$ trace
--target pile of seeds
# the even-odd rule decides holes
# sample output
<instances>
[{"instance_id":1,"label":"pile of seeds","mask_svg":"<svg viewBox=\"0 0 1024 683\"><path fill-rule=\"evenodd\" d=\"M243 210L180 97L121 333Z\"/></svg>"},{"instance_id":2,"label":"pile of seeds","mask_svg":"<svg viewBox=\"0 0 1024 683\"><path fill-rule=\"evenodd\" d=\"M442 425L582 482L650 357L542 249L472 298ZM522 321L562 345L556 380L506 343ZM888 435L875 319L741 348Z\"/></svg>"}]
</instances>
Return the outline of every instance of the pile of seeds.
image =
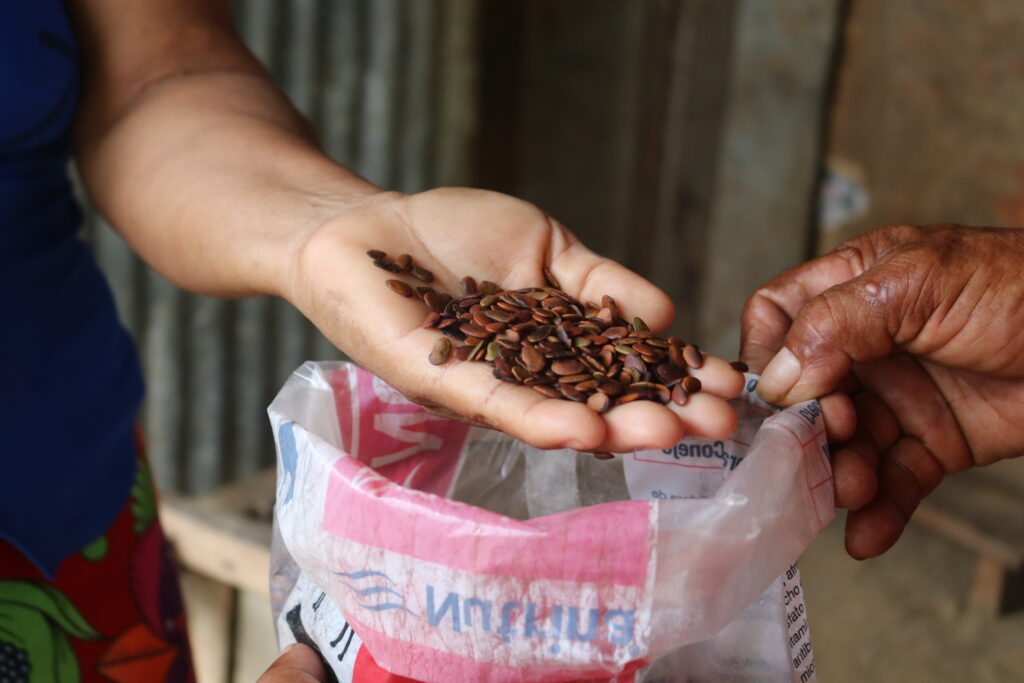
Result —
<instances>
[{"instance_id":1,"label":"pile of seeds","mask_svg":"<svg viewBox=\"0 0 1024 683\"><path fill-rule=\"evenodd\" d=\"M496 379L527 386L547 397L583 402L598 413L638 399L685 405L690 395L701 390L701 382L688 371L702 367L705 358L699 348L673 337L659 338L637 316L627 323L612 297L604 296L601 303L582 304L561 290L551 273L544 271L549 285L508 291L489 281L476 282L472 277L462 278L462 295L455 298L424 285L414 287L398 279L387 279L388 288L406 298L418 296L429 310L422 327L438 329L441 333L428 358L433 365L442 365L452 356L462 361L490 362ZM424 283L431 283L435 277L405 253L392 260L382 251L374 250L367 252L377 267L395 274L409 275ZM734 369L746 370L737 363Z\"/></svg>"}]
</instances>

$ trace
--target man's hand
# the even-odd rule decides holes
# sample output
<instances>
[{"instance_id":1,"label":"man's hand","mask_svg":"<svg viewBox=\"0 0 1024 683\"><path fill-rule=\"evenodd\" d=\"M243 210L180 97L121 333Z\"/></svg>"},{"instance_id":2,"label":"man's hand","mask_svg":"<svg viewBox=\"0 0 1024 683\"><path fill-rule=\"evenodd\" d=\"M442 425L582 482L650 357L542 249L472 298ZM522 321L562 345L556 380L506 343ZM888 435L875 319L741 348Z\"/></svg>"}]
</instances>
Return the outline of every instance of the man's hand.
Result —
<instances>
[{"instance_id":1,"label":"man's hand","mask_svg":"<svg viewBox=\"0 0 1024 683\"><path fill-rule=\"evenodd\" d=\"M320 658L312 648L301 644L294 644L284 650L281 654L262 676L258 679L257 683L326 683L327 679L326 672Z\"/></svg>"},{"instance_id":2,"label":"man's hand","mask_svg":"<svg viewBox=\"0 0 1024 683\"><path fill-rule=\"evenodd\" d=\"M839 432L857 431L833 453L837 505L849 508L845 545L852 557L865 558L882 554L897 540L919 501L939 484L943 475L1022 454L1024 445L1024 231L1012 229L980 229L945 226L926 228L897 226L878 229L845 244L832 253L794 269L769 282L748 301L743 316L742 357L755 369L764 368L758 391L769 401L787 404L840 391L849 394L857 417L842 393L831 396L832 422Z\"/></svg>"},{"instance_id":3,"label":"man's hand","mask_svg":"<svg viewBox=\"0 0 1024 683\"><path fill-rule=\"evenodd\" d=\"M663 292L633 272L588 250L569 231L531 204L497 193L463 189L440 189L410 196L382 192L312 231L294 258L293 276L284 293L343 351L413 400L446 414L494 427L541 448L569 447L584 450L624 451L673 445L684 433L724 438L735 428L736 416L725 400L741 392L743 376L721 359L708 357L703 368L692 372L705 387L683 407L639 400L599 415L582 404L546 398L529 388L498 381L487 364L452 360L437 368L426 360L439 332L420 327L428 310L418 298L402 299L384 285L386 280L396 276L376 268L365 252L377 248L395 257L406 252L436 276L433 288L459 296L461 278L467 275L512 289L545 284L543 269L549 269L568 293L582 301L614 297L625 317L641 316L654 331L666 328L673 317L673 304Z\"/></svg>"}]
</instances>

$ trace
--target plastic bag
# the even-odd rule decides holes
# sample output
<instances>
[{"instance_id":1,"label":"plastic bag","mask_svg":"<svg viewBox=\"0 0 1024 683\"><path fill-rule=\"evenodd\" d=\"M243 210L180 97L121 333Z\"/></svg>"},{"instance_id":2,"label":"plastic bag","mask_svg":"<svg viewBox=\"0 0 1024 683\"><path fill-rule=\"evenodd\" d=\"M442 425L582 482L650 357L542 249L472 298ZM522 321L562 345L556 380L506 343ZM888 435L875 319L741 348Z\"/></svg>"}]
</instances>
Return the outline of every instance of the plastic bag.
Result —
<instances>
[{"instance_id":1,"label":"plastic bag","mask_svg":"<svg viewBox=\"0 0 1024 683\"><path fill-rule=\"evenodd\" d=\"M728 440L685 439L672 449L637 452L603 462L575 451L540 451L503 434L440 418L411 403L377 377L346 363L306 363L288 380L269 409L279 453L271 591L281 647L298 640L319 649L338 680L388 680L386 672L423 681L814 681L813 660L795 558L835 515L823 422L814 401L775 413L752 394L757 379L749 375L745 393L733 402L741 416L739 430Z\"/></svg>"}]
</instances>

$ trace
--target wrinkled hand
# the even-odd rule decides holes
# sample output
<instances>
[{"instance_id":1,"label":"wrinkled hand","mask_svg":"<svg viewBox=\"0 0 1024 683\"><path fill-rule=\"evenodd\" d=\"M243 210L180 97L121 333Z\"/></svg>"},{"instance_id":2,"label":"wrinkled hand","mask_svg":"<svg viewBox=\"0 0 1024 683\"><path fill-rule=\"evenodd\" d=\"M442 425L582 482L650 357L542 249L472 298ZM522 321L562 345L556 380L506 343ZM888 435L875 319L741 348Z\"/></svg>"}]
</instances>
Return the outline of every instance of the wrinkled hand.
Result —
<instances>
[{"instance_id":1,"label":"wrinkled hand","mask_svg":"<svg viewBox=\"0 0 1024 683\"><path fill-rule=\"evenodd\" d=\"M834 433L853 436L834 451L833 464L837 505L851 509L846 526L846 550L857 559L883 554L897 540L920 500L934 489L946 474L1022 454L1024 443L1024 231L943 226L927 228L896 226L874 230L843 245L833 253L791 270L768 283L749 300L743 315L743 357L754 369L764 368L758 391L769 401L787 404L844 390L828 397L825 411Z\"/></svg>"},{"instance_id":2,"label":"wrinkled hand","mask_svg":"<svg viewBox=\"0 0 1024 683\"><path fill-rule=\"evenodd\" d=\"M301 644L295 644L285 650L259 679L256 683L327 683L327 675L321 659L313 649Z\"/></svg>"},{"instance_id":3,"label":"wrinkled hand","mask_svg":"<svg viewBox=\"0 0 1024 683\"><path fill-rule=\"evenodd\" d=\"M463 275L512 289L545 284L543 269L548 268L566 291L583 302L613 296L625 316L641 316L655 332L669 326L674 306L664 293L631 271L586 249L569 231L531 204L498 193L463 189L440 189L413 195L381 193L313 231L298 254L288 298L352 359L384 379L409 398L438 412L502 430L537 447L624 452L639 448L667 447L686 434L724 437L734 429L736 416L725 400L742 390L743 378L720 359L709 357L703 368L694 372L705 388L683 407L636 400L600 416L582 404L546 398L531 389L495 380L488 364L452 360L436 368L426 360L439 332L421 328L427 310L418 299L402 299L383 284L394 276L375 267L365 253L370 249L381 249L393 257L407 253L436 276L434 288L458 296Z\"/></svg>"}]
</instances>

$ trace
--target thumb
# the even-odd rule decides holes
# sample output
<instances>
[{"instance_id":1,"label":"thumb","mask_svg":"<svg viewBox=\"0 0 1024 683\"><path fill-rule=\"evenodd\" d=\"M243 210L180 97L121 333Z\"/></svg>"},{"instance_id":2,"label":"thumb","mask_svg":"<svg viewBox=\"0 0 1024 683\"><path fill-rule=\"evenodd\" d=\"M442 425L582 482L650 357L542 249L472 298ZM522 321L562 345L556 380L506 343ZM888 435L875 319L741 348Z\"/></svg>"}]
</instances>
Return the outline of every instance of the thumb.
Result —
<instances>
[{"instance_id":1,"label":"thumb","mask_svg":"<svg viewBox=\"0 0 1024 683\"><path fill-rule=\"evenodd\" d=\"M826 395L836 390L855 362L869 362L890 354L895 344L894 335L899 328L906 302L917 297L908 296L911 279L886 264L868 270L856 277L826 290L806 303L801 307L787 333L783 345L764 369L758 387L759 394L769 402L786 405Z\"/></svg>"},{"instance_id":2,"label":"thumb","mask_svg":"<svg viewBox=\"0 0 1024 683\"><path fill-rule=\"evenodd\" d=\"M287 647L262 676L258 679L257 683L325 683L327 679L327 673L320 656L314 649L302 644L297 643Z\"/></svg>"}]
</instances>

